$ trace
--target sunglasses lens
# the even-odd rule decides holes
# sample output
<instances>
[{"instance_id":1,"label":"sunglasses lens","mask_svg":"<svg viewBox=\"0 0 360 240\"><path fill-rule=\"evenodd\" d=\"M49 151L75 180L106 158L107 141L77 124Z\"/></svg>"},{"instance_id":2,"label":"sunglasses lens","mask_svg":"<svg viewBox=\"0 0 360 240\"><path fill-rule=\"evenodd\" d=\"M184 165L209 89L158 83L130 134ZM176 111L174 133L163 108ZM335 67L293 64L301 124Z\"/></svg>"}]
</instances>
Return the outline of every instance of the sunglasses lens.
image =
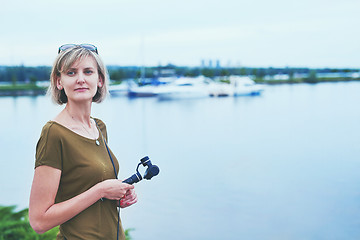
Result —
<instances>
[{"instance_id":1,"label":"sunglasses lens","mask_svg":"<svg viewBox=\"0 0 360 240\"><path fill-rule=\"evenodd\" d=\"M58 52L59 53L62 51L64 51L68 49L77 46L74 44L66 44L61 46L60 45Z\"/></svg>"},{"instance_id":2,"label":"sunglasses lens","mask_svg":"<svg viewBox=\"0 0 360 240\"><path fill-rule=\"evenodd\" d=\"M67 44L60 46L58 52L59 53L68 49L71 48L78 46L82 47L83 48L87 49L96 53L98 53L97 48L97 47L91 44L79 44L81 45L73 44Z\"/></svg>"},{"instance_id":3,"label":"sunglasses lens","mask_svg":"<svg viewBox=\"0 0 360 240\"><path fill-rule=\"evenodd\" d=\"M80 44L81 47L97 53L99 53L97 51L97 47L91 44Z\"/></svg>"}]
</instances>

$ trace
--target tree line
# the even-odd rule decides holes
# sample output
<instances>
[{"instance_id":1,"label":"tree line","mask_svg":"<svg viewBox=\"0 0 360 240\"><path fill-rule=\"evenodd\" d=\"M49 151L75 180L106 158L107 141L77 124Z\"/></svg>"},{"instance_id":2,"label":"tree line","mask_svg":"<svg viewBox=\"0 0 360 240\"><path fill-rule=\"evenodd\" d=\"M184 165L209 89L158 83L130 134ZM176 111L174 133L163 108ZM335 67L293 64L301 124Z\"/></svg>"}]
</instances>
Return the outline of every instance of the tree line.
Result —
<instances>
[{"instance_id":1,"label":"tree line","mask_svg":"<svg viewBox=\"0 0 360 240\"><path fill-rule=\"evenodd\" d=\"M319 68L321 69L287 67L283 68L267 67L269 68L241 67L197 67L177 66L169 64L165 66L144 67L136 66L108 66L109 75L111 80L116 81L121 81L126 79L149 78L155 78L163 76L181 76L196 77L202 75L209 78L222 77L233 75L252 76L257 79L260 80L267 76L273 76L278 74L289 75L290 79L296 74L306 74L313 78L319 73L340 73L359 72L359 69L345 68ZM48 81L50 75L51 67L49 66L27 67L22 65L20 66L0 66L0 83L12 83L14 86L18 83L34 83L38 81Z\"/></svg>"}]
</instances>

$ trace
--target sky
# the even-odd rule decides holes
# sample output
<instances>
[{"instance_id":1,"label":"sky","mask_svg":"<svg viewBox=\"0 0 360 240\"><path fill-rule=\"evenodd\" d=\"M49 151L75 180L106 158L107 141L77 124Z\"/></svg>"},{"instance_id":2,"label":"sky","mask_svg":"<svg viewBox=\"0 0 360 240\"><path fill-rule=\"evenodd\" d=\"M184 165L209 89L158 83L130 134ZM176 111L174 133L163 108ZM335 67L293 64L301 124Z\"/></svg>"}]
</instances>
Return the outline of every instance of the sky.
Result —
<instances>
[{"instance_id":1,"label":"sky","mask_svg":"<svg viewBox=\"0 0 360 240\"><path fill-rule=\"evenodd\" d=\"M106 65L130 66L135 65L154 66L172 64L179 66L200 66L203 61L207 65L219 61L222 67L265 67L360 68L360 0L271 0L215 0L104 0L98 1L86 0L51 0L0 0L0 65L51 66L57 54L58 46L67 43L92 43L98 47L99 53Z\"/></svg>"}]
</instances>

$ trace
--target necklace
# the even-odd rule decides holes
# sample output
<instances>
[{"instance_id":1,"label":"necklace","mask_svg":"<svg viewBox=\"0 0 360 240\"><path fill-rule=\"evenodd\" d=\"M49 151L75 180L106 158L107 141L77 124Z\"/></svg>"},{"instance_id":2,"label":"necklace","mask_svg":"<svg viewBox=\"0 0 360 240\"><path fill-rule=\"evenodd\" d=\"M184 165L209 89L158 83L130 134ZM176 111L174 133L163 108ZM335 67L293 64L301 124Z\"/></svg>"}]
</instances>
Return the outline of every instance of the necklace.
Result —
<instances>
[{"instance_id":1,"label":"necklace","mask_svg":"<svg viewBox=\"0 0 360 240\"><path fill-rule=\"evenodd\" d=\"M91 135L91 139L94 139L95 141L95 143L98 147L100 144L99 140L95 137L93 136L97 134L94 131L92 125L93 127L93 123L90 118L90 125L91 125L90 127L93 133L91 133L88 129L87 130L83 124L80 124L85 131L89 134L90 137ZM69 116L72 118L73 122L77 123L76 122L76 120L74 118L69 112L67 108L65 108Z\"/></svg>"}]
</instances>

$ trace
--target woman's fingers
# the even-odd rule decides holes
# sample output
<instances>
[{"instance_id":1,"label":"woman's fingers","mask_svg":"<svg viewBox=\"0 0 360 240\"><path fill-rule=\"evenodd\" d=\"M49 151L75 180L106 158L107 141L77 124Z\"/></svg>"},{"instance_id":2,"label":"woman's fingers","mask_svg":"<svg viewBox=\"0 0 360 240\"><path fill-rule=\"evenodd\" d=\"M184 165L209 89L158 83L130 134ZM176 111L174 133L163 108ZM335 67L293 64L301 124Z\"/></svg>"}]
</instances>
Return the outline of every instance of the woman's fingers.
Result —
<instances>
[{"instance_id":1,"label":"woman's fingers","mask_svg":"<svg viewBox=\"0 0 360 240\"><path fill-rule=\"evenodd\" d=\"M130 206L136 203L137 201L137 196L134 190L133 189L129 189L131 190L128 190L124 197L120 201L120 207L123 208Z\"/></svg>"},{"instance_id":2,"label":"woman's fingers","mask_svg":"<svg viewBox=\"0 0 360 240\"><path fill-rule=\"evenodd\" d=\"M130 190L134 188L134 186L124 183L123 183L119 180L113 179L109 179L111 180L106 180L103 182L101 183L104 185L103 189L104 192L103 197L108 199L115 200L119 200L122 198L126 197L126 193Z\"/></svg>"}]
</instances>

